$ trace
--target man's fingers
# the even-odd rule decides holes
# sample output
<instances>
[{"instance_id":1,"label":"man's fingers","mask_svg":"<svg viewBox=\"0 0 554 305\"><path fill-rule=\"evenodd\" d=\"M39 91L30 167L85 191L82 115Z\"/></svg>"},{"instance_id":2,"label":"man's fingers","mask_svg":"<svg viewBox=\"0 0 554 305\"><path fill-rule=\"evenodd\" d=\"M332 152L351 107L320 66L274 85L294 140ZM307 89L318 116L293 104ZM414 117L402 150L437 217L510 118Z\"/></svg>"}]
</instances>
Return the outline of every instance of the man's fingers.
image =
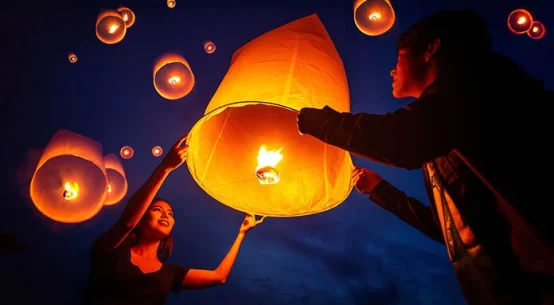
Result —
<instances>
[{"instance_id":1,"label":"man's fingers","mask_svg":"<svg viewBox=\"0 0 554 305\"><path fill-rule=\"evenodd\" d=\"M188 133L184 135L178 139L174 146L176 148L180 147L187 139L188 137Z\"/></svg>"}]
</instances>

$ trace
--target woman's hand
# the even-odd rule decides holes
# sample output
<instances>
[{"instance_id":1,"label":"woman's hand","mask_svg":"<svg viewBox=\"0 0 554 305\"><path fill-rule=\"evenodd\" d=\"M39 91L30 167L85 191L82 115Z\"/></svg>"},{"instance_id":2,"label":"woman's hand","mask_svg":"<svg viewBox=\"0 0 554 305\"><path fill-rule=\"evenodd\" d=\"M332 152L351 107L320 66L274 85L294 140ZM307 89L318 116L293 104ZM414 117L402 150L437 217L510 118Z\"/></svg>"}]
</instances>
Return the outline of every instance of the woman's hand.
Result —
<instances>
[{"instance_id":1,"label":"woman's hand","mask_svg":"<svg viewBox=\"0 0 554 305\"><path fill-rule=\"evenodd\" d=\"M166 169L171 171L177 168L182 165L185 161L187 156L188 149L188 145L184 144L189 134L187 134L178 139L178 140L168 152L164 159L162 161L162 166Z\"/></svg>"},{"instance_id":2,"label":"woman's hand","mask_svg":"<svg viewBox=\"0 0 554 305\"><path fill-rule=\"evenodd\" d=\"M358 191L362 194L368 194L372 192L379 183L383 180L378 174L371 170L363 168L357 168L353 171L351 179L353 183Z\"/></svg>"},{"instance_id":3,"label":"woman's hand","mask_svg":"<svg viewBox=\"0 0 554 305\"><path fill-rule=\"evenodd\" d=\"M251 214L246 214L245 218L239 230L239 233L246 234L249 230L253 228L257 225L262 223L266 217L267 216L262 217L260 220L256 220L255 216Z\"/></svg>"}]
</instances>

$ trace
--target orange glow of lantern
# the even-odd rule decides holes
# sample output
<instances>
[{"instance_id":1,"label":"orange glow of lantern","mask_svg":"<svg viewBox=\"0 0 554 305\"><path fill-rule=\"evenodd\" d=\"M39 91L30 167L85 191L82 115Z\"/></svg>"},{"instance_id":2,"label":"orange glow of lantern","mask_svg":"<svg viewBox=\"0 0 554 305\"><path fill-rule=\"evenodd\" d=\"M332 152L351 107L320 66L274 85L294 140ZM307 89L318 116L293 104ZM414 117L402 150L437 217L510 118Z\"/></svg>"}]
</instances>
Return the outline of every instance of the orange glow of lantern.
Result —
<instances>
[{"instance_id":1,"label":"orange glow of lantern","mask_svg":"<svg viewBox=\"0 0 554 305\"><path fill-rule=\"evenodd\" d=\"M369 36L378 36L388 31L392 27L395 22L395 12L389 0L356 0L354 3L354 21L358 29L363 33Z\"/></svg>"},{"instance_id":2,"label":"orange glow of lantern","mask_svg":"<svg viewBox=\"0 0 554 305\"><path fill-rule=\"evenodd\" d=\"M181 56L177 54L170 53L162 56L155 62L153 70L153 81L155 89L161 96L169 100L177 100L189 94L192 90L195 84L195 77L187 61Z\"/></svg>"},{"instance_id":3,"label":"orange glow of lantern","mask_svg":"<svg viewBox=\"0 0 554 305\"><path fill-rule=\"evenodd\" d=\"M153 156L158 157L162 155L163 153L163 149L159 146L155 146L152 148L152 152Z\"/></svg>"},{"instance_id":4,"label":"orange glow of lantern","mask_svg":"<svg viewBox=\"0 0 554 305\"><path fill-rule=\"evenodd\" d=\"M121 41L125 37L127 28L126 23L123 19L121 14L117 11L112 10L108 10L99 14L97 18L96 25L96 35L100 41L106 44L115 44Z\"/></svg>"},{"instance_id":5,"label":"orange glow of lantern","mask_svg":"<svg viewBox=\"0 0 554 305\"><path fill-rule=\"evenodd\" d=\"M206 108L204 116L191 129L187 142L189 146L187 164L192 177L205 192L223 204L237 210L263 216L288 217L316 214L336 207L346 199L352 190L351 177L353 166L350 154L343 150L324 143L312 137L300 135L297 129L298 110L304 107L322 108L325 104L341 112L350 112L350 103L347 79L342 61L332 41L318 16L314 14L282 26L248 42L233 54L230 66L219 87Z\"/></svg>"},{"instance_id":6,"label":"orange glow of lantern","mask_svg":"<svg viewBox=\"0 0 554 305\"><path fill-rule=\"evenodd\" d=\"M211 41L208 41L204 43L204 48L206 53L211 54L215 52L216 48L215 44Z\"/></svg>"},{"instance_id":7,"label":"orange glow of lantern","mask_svg":"<svg viewBox=\"0 0 554 305\"><path fill-rule=\"evenodd\" d=\"M530 38L535 39L541 39L545 36L546 32L546 28L545 27L542 23L538 21L534 21L532 25L528 31L527 30L527 34Z\"/></svg>"},{"instance_id":8,"label":"orange glow of lantern","mask_svg":"<svg viewBox=\"0 0 554 305\"><path fill-rule=\"evenodd\" d=\"M107 195L104 205L113 205L119 202L123 199L127 192L128 186L123 166L118 158L115 154L109 154L104 157L104 163L106 171L108 184Z\"/></svg>"},{"instance_id":9,"label":"orange glow of lantern","mask_svg":"<svg viewBox=\"0 0 554 305\"><path fill-rule=\"evenodd\" d=\"M167 6L170 8L174 8L176 5L176 0L167 0Z\"/></svg>"},{"instance_id":10,"label":"orange glow of lantern","mask_svg":"<svg viewBox=\"0 0 554 305\"><path fill-rule=\"evenodd\" d=\"M123 146L120 150L120 156L124 159L129 159L133 157L134 153L134 151L132 147L128 146Z\"/></svg>"},{"instance_id":11,"label":"orange glow of lantern","mask_svg":"<svg viewBox=\"0 0 554 305\"><path fill-rule=\"evenodd\" d=\"M123 6L122 6L117 9L117 11L120 13L121 17L125 23L126 27L127 28L128 28L132 27L135 22L136 18L134 12L128 8Z\"/></svg>"},{"instance_id":12,"label":"orange glow of lantern","mask_svg":"<svg viewBox=\"0 0 554 305\"><path fill-rule=\"evenodd\" d=\"M507 22L508 27L510 31L516 34L522 34L528 31L533 23L533 18L531 14L527 10L523 9L516 9L509 14Z\"/></svg>"},{"instance_id":13,"label":"orange glow of lantern","mask_svg":"<svg viewBox=\"0 0 554 305\"><path fill-rule=\"evenodd\" d=\"M101 144L91 139L67 130L59 130L51 139L44 151L33 175L30 186L30 196L36 208L45 216L55 221L65 223L77 223L85 221L93 217L100 211L107 196L107 177L103 162Z\"/></svg>"},{"instance_id":14,"label":"orange glow of lantern","mask_svg":"<svg viewBox=\"0 0 554 305\"><path fill-rule=\"evenodd\" d=\"M78 59L76 55L72 52L68 53L68 59L70 63L76 63Z\"/></svg>"}]
</instances>

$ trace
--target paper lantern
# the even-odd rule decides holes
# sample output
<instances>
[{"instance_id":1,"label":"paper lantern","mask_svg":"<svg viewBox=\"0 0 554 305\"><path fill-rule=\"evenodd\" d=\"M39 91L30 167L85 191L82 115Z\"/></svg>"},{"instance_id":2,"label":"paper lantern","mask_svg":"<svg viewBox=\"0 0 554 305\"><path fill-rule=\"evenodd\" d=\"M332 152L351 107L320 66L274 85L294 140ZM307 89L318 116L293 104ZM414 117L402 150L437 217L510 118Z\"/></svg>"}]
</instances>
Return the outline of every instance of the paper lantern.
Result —
<instances>
[{"instance_id":1,"label":"paper lantern","mask_svg":"<svg viewBox=\"0 0 554 305\"><path fill-rule=\"evenodd\" d=\"M113 205L121 201L125 196L127 192L128 186L123 166L118 158L115 154L109 154L104 157L104 164L106 171L108 184L107 191L107 198L103 205Z\"/></svg>"},{"instance_id":2,"label":"paper lantern","mask_svg":"<svg viewBox=\"0 0 554 305\"><path fill-rule=\"evenodd\" d=\"M288 217L314 214L325 211L337 206L347 198L352 188L350 178L353 166L350 154L343 150L326 144L312 137L300 135L297 129L297 117L299 109L306 107L322 108L325 104L339 111L350 112L350 106L348 85L342 61L331 39L317 15L311 15L278 28L251 41L234 53L228 71L207 107L205 114L191 129L187 142L189 146L187 165L193 178L203 190L220 202L239 211L274 217Z\"/></svg>"},{"instance_id":3,"label":"paper lantern","mask_svg":"<svg viewBox=\"0 0 554 305\"><path fill-rule=\"evenodd\" d=\"M204 48L206 52L206 53L211 54L215 52L216 48L215 44L211 41L208 41L204 43Z\"/></svg>"},{"instance_id":4,"label":"paper lantern","mask_svg":"<svg viewBox=\"0 0 554 305\"><path fill-rule=\"evenodd\" d=\"M53 220L64 223L76 223L85 221L93 217L100 211L107 196L107 178L102 155L102 145L93 140L68 130L59 130L52 138L45 149L36 168L30 184L30 196L37 209L44 215Z\"/></svg>"},{"instance_id":5,"label":"paper lantern","mask_svg":"<svg viewBox=\"0 0 554 305\"><path fill-rule=\"evenodd\" d=\"M354 21L358 29L363 33L369 36L378 36L388 31L393 25L395 21L395 12L389 0L356 0L354 4Z\"/></svg>"},{"instance_id":6,"label":"paper lantern","mask_svg":"<svg viewBox=\"0 0 554 305\"><path fill-rule=\"evenodd\" d=\"M70 63L76 63L78 59L76 55L72 52L71 51L68 55L68 59Z\"/></svg>"},{"instance_id":7,"label":"paper lantern","mask_svg":"<svg viewBox=\"0 0 554 305\"><path fill-rule=\"evenodd\" d=\"M179 99L189 94L193 88L195 83L195 79L189 64L183 57L177 54L169 53L162 56L155 62L153 70L153 81L156 91L163 97L169 100L174 100Z\"/></svg>"},{"instance_id":8,"label":"paper lantern","mask_svg":"<svg viewBox=\"0 0 554 305\"><path fill-rule=\"evenodd\" d=\"M98 39L104 43L109 44L115 44L121 41L125 37L126 31L126 24L121 15L118 11L111 10L107 10L99 14L97 18L96 25L96 35Z\"/></svg>"},{"instance_id":9,"label":"paper lantern","mask_svg":"<svg viewBox=\"0 0 554 305\"><path fill-rule=\"evenodd\" d=\"M152 152L153 156L158 157L162 155L163 153L163 149L159 146L155 146L152 148Z\"/></svg>"},{"instance_id":10,"label":"paper lantern","mask_svg":"<svg viewBox=\"0 0 554 305\"><path fill-rule=\"evenodd\" d=\"M129 159L133 157L134 153L134 151L132 147L128 146L123 146L120 150L120 156L124 159Z\"/></svg>"},{"instance_id":11,"label":"paper lantern","mask_svg":"<svg viewBox=\"0 0 554 305\"><path fill-rule=\"evenodd\" d=\"M528 31L531 27L533 23L533 19L531 14L527 10L523 9L516 9L509 14L508 18L507 23L509 30L516 34L522 34Z\"/></svg>"},{"instance_id":12,"label":"paper lantern","mask_svg":"<svg viewBox=\"0 0 554 305\"><path fill-rule=\"evenodd\" d=\"M167 0L167 6L170 8L174 8L176 5L176 0Z\"/></svg>"},{"instance_id":13,"label":"paper lantern","mask_svg":"<svg viewBox=\"0 0 554 305\"><path fill-rule=\"evenodd\" d=\"M541 39L545 36L546 32L546 28L545 27L541 22L537 21L533 21L532 25L528 31L527 30L527 34L530 38L535 39Z\"/></svg>"},{"instance_id":14,"label":"paper lantern","mask_svg":"<svg viewBox=\"0 0 554 305\"><path fill-rule=\"evenodd\" d=\"M135 22L135 15L133 11L126 7L122 6L117 9L117 11L120 13L121 17L125 23L126 27L126 28L130 28Z\"/></svg>"}]
</instances>

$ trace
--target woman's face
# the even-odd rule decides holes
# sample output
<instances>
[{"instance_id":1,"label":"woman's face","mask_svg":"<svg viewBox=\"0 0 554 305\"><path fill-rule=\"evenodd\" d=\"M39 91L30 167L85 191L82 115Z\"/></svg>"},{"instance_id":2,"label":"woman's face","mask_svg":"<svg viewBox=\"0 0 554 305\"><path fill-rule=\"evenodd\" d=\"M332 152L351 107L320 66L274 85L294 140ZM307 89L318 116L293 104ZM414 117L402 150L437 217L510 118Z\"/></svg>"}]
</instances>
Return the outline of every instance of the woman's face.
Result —
<instances>
[{"instance_id":1,"label":"woman's face","mask_svg":"<svg viewBox=\"0 0 554 305\"><path fill-rule=\"evenodd\" d=\"M166 237L170 234L175 222L174 217L173 211L168 203L160 200L153 203L149 208L142 221L142 226L144 233L149 235L155 238L162 239Z\"/></svg>"}]
</instances>

